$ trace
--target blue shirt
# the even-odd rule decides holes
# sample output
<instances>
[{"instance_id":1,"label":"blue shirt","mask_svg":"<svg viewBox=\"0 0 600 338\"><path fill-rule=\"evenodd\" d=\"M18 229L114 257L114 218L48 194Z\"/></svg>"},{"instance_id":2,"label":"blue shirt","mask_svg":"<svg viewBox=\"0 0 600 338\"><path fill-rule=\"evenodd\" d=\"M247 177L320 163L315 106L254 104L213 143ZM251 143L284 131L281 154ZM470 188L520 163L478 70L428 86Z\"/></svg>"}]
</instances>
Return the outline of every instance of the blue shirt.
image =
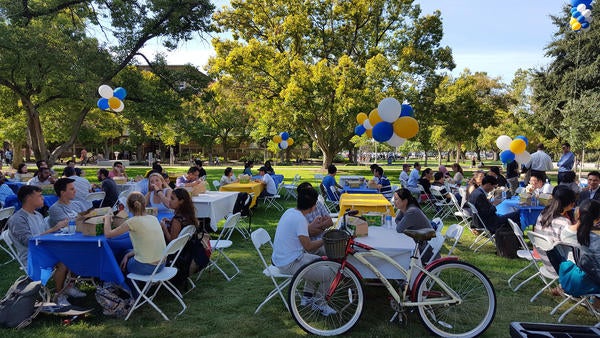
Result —
<instances>
[{"instance_id":1,"label":"blue shirt","mask_svg":"<svg viewBox=\"0 0 600 338\"><path fill-rule=\"evenodd\" d=\"M557 163L558 168L558 172L562 172L571 171L574 165L575 157L573 153L569 151L561 156L560 160Z\"/></svg>"},{"instance_id":2,"label":"blue shirt","mask_svg":"<svg viewBox=\"0 0 600 338\"><path fill-rule=\"evenodd\" d=\"M15 194L11 188L6 184L5 183L0 185L0 201L4 206L6 198L9 196L15 195Z\"/></svg>"},{"instance_id":3,"label":"blue shirt","mask_svg":"<svg viewBox=\"0 0 600 338\"><path fill-rule=\"evenodd\" d=\"M418 181L420 178L419 170L415 168L410 173L407 185L408 187L412 187L416 188L418 185Z\"/></svg>"},{"instance_id":4,"label":"blue shirt","mask_svg":"<svg viewBox=\"0 0 600 338\"><path fill-rule=\"evenodd\" d=\"M390 181L389 180L386 176L383 176L379 178L379 183L382 187L381 186L380 193L389 200L391 198L393 193Z\"/></svg>"},{"instance_id":5,"label":"blue shirt","mask_svg":"<svg viewBox=\"0 0 600 338\"><path fill-rule=\"evenodd\" d=\"M334 177L335 176L327 175L326 175L323 179L322 183L330 200L336 201L340 198L337 195L333 194L330 187L332 186L336 187L337 183Z\"/></svg>"}]
</instances>

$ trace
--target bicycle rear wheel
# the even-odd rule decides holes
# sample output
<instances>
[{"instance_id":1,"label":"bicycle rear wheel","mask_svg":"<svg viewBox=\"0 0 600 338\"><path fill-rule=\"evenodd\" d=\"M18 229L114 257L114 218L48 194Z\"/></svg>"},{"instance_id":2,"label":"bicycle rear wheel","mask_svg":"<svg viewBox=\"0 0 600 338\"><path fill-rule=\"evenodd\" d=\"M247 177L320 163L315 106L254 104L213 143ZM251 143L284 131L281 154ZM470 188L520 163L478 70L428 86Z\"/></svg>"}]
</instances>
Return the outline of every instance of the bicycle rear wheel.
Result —
<instances>
[{"instance_id":1,"label":"bicycle rear wheel","mask_svg":"<svg viewBox=\"0 0 600 338\"><path fill-rule=\"evenodd\" d=\"M488 328L494 319L496 308L496 298L493 286L485 274L477 268L467 263L458 261L447 261L431 267L430 272L441 280L461 298L461 302L454 304L426 305L418 306L419 314L424 325L434 334L445 337L472 337L480 335ZM451 297L430 276L424 275L417 287L417 301L421 302L438 300Z\"/></svg>"},{"instance_id":2,"label":"bicycle rear wheel","mask_svg":"<svg viewBox=\"0 0 600 338\"><path fill-rule=\"evenodd\" d=\"M290 285L288 300L292 316L299 326L309 333L323 336L340 335L353 328L360 318L364 303L364 296L362 286L359 279L354 272L347 268L337 277L341 264L333 261L316 261L298 270L294 276ZM325 299L327 292L335 283L335 289L330 299ZM307 295L313 294L312 298Z\"/></svg>"}]
</instances>

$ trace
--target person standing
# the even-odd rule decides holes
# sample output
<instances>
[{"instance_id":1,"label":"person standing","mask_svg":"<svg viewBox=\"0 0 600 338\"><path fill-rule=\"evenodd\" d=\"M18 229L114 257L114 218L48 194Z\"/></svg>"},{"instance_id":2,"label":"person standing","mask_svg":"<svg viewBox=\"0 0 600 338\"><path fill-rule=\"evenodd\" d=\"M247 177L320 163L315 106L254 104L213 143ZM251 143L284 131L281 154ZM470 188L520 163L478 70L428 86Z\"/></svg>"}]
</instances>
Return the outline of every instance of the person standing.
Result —
<instances>
[{"instance_id":1,"label":"person standing","mask_svg":"<svg viewBox=\"0 0 600 338\"><path fill-rule=\"evenodd\" d=\"M530 171L530 175L535 173L539 173L547 177L546 172L552 170L553 166L551 157L544 151L545 147L544 147L543 143L537 144L537 151L532 154L530 160L526 166Z\"/></svg>"},{"instance_id":2,"label":"person standing","mask_svg":"<svg viewBox=\"0 0 600 338\"><path fill-rule=\"evenodd\" d=\"M88 153L86 149L84 148L83 148L80 153L80 161L81 165L87 165L87 161L88 157L87 158Z\"/></svg>"},{"instance_id":3,"label":"person standing","mask_svg":"<svg viewBox=\"0 0 600 338\"><path fill-rule=\"evenodd\" d=\"M557 163L558 169L558 184L560 184L567 172L573 171L573 167L575 162L575 156L570 150L570 143L566 142L562 144L562 149L563 153L561 157Z\"/></svg>"}]
</instances>

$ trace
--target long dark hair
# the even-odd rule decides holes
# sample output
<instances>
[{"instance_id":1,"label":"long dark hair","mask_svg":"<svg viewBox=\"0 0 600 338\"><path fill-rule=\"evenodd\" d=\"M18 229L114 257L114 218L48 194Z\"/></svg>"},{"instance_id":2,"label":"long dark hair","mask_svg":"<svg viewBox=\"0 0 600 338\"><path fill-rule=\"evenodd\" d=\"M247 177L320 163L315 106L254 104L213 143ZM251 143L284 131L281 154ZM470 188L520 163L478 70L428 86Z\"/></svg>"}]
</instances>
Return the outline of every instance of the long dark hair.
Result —
<instances>
[{"instance_id":1,"label":"long dark hair","mask_svg":"<svg viewBox=\"0 0 600 338\"><path fill-rule=\"evenodd\" d=\"M542 211L541 216L541 227L550 227L553 219L561 216L565 208L576 201L575 192L565 186L557 186L553 192L553 197L551 203Z\"/></svg>"},{"instance_id":2,"label":"long dark hair","mask_svg":"<svg viewBox=\"0 0 600 338\"><path fill-rule=\"evenodd\" d=\"M412 195L411 191L405 188L400 188L394 192L397 194L400 199L404 200L408 200L407 207L408 209L408 206L413 205L418 208L421 209L419 204L415 197Z\"/></svg>"},{"instance_id":3,"label":"long dark hair","mask_svg":"<svg viewBox=\"0 0 600 338\"><path fill-rule=\"evenodd\" d=\"M579 209L579 226L577 232L577 239L580 244L585 246L589 246L590 238L590 233L594 225L594 221L600 217L600 202L596 200L591 200L587 199L582 201Z\"/></svg>"},{"instance_id":4,"label":"long dark hair","mask_svg":"<svg viewBox=\"0 0 600 338\"><path fill-rule=\"evenodd\" d=\"M198 225L198 221L196 217L196 212L189 193L188 191L182 188L175 188L172 192L178 200L181 200L182 202L178 208L178 209L174 210L176 216L180 217L188 223L183 225L193 224L196 226Z\"/></svg>"}]
</instances>

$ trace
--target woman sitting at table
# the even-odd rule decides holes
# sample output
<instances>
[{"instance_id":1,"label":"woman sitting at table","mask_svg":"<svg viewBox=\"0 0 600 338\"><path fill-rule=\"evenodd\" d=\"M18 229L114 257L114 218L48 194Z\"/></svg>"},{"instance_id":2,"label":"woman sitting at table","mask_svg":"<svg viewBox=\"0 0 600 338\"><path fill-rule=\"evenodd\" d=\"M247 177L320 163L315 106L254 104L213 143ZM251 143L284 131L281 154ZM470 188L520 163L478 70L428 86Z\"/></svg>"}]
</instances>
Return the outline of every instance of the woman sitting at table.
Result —
<instances>
[{"instance_id":1,"label":"woman sitting at table","mask_svg":"<svg viewBox=\"0 0 600 338\"><path fill-rule=\"evenodd\" d=\"M116 228L111 230L113 214L109 213L104 216L104 234L106 238L111 238L116 237L128 231L133 245L133 249L128 251L123 258L120 265L125 274L132 273L147 275L152 274L157 265L160 261L166 245L163 233L161 226L156 217L146 214L145 198L140 192L131 192L127 199L127 207L134 216L126 221ZM158 270L162 270L162 265Z\"/></svg>"},{"instance_id":2,"label":"woman sitting at table","mask_svg":"<svg viewBox=\"0 0 600 338\"><path fill-rule=\"evenodd\" d=\"M272 168L272 162L271 160L267 160L264 165L264 166L267 170L267 172L266 173L272 176L276 174L275 173L273 166Z\"/></svg>"},{"instance_id":3,"label":"woman sitting at table","mask_svg":"<svg viewBox=\"0 0 600 338\"><path fill-rule=\"evenodd\" d=\"M171 212L169 203L172 190L167 184L163 178L162 174L158 173L152 173L148 178L148 192L145 197L146 201L146 205L150 207L157 208L159 213Z\"/></svg>"},{"instance_id":4,"label":"woman sitting at table","mask_svg":"<svg viewBox=\"0 0 600 338\"><path fill-rule=\"evenodd\" d=\"M433 229L430 221L421 209L419 204L415 198L409 190L405 188L399 188L394 195L394 204L398 211L395 220L397 232L402 233L406 230ZM422 251L427 247L427 243L424 243L420 248L422 260L424 262L428 262L432 254L432 251L424 252Z\"/></svg>"},{"instance_id":5,"label":"woman sitting at table","mask_svg":"<svg viewBox=\"0 0 600 338\"><path fill-rule=\"evenodd\" d=\"M221 177L220 182L221 186L228 184L234 183L238 181L235 176L231 167L227 167L224 171L224 175Z\"/></svg>"},{"instance_id":6,"label":"woman sitting at table","mask_svg":"<svg viewBox=\"0 0 600 338\"><path fill-rule=\"evenodd\" d=\"M14 175L14 180L18 182L21 182L24 178L27 179L33 176L28 173L28 169L26 163L20 163L18 166L17 170Z\"/></svg>"},{"instance_id":7,"label":"woman sitting at table","mask_svg":"<svg viewBox=\"0 0 600 338\"><path fill-rule=\"evenodd\" d=\"M453 180L455 185L456 184L457 186L461 186L464 179L464 176L462 167L458 163L454 163L452 166L452 169L454 173Z\"/></svg>"},{"instance_id":8,"label":"woman sitting at table","mask_svg":"<svg viewBox=\"0 0 600 338\"><path fill-rule=\"evenodd\" d=\"M421 177L418 181L421 186L423 186L424 190L425 191L427 195L431 196L431 192L430 189L431 185L431 181L433 177L433 173L431 168L427 168L422 172Z\"/></svg>"},{"instance_id":9,"label":"woman sitting at table","mask_svg":"<svg viewBox=\"0 0 600 338\"><path fill-rule=\"evenodd\" d=\"M469 198L471 194L472 193L480 186L481 186L483 179L485 175L483 171L477 170L479 171L474 172L474 173L473 177L469 180L467 187L466 194L466 201L469 201Z\"/></svg>"}]
</instances>

